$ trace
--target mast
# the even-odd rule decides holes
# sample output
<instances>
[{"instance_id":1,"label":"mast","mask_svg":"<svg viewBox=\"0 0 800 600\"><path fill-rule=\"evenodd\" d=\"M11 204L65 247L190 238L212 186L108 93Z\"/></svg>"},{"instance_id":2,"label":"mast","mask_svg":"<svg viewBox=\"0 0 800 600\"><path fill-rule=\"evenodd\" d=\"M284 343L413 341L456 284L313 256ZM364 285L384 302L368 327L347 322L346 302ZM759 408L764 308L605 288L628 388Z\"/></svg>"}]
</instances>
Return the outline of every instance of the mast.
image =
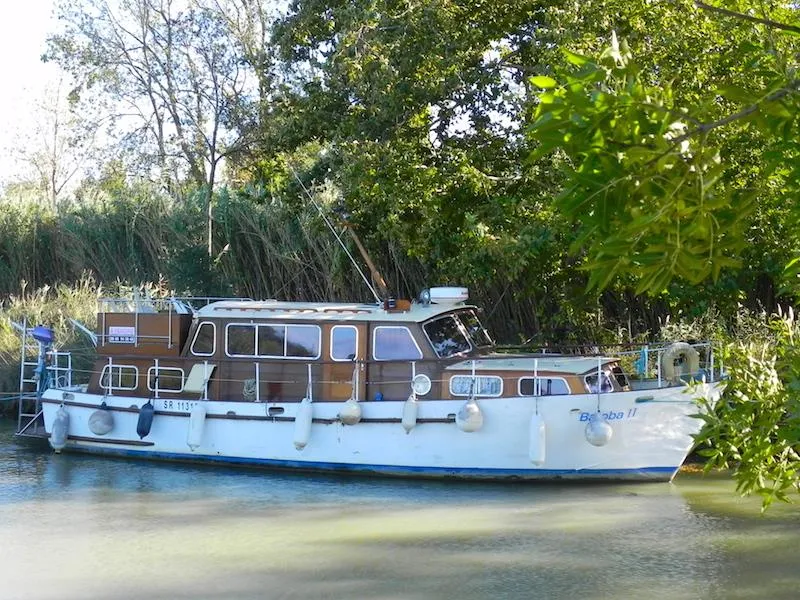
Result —
<instances>
[{"instance_id":1,"label":"mast","mask_svg":"<svg viewBox=\"0 0 800 600\"><path fill-rule=\"evenodd\" d=\"M372 284L366 277L350 252L342 240L340 235L335 229L329 219L299 177L290 162L288 165L297 181L306 195L317 210L324 222L330 230L379 304L387 305L389 301L388 286L348 221L346 211L336 211L349 234L355 243L371 274Z\"/></svg>"},{"instance_id":2,"label":"mast","mask_svg":"<svg viewBox=\"0 0 800 600\"><path fill-rule=\"evenodd\" d=\"M345 228L356 245L370 272L373 284L376 286L381 298L384 302L389 299L389 290L384 278L378 270L350 223L344 220Z\"/></svg>"}]
</instances>

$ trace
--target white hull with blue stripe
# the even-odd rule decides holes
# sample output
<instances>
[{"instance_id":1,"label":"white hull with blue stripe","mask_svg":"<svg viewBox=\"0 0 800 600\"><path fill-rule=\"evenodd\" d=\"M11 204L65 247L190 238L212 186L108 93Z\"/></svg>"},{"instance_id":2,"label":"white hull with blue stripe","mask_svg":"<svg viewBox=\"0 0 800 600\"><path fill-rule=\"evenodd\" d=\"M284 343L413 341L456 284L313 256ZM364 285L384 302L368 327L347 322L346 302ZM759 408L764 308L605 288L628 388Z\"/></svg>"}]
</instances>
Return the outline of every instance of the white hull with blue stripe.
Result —
<instances>
[{"instance_id":1,"label":"white hull with blue stripe","mask_svg":"<svg viewBox=\"0 0 800 600\"><path fill-rule=\"evenodd\" d=\"M455 422L465 400L419 400L416 421L408 434L402 425L404 401L360 401L361 419L354 425L345 425L340 417L342 402L312 401L313 419L307 441L300 450L295 442L299 402L195 401L95 395L72 389L48 389L42 397L45 430L51 433L60 407L70 413L65 450L146 458L304 470L420 477L480 479L611 479L665 481L673 477L691 449L702 421L690 417L700 409L684 385L654 389L597 394L477 399L483 425L475 432L462 431ZM92 432L88 422L103 401L113 417L113 429L100 437ZM612 433L602 446L587 442L587 425L598 411ZM198 402L205 403L206 414L195 447L189 446L190 414ZM545 438L536 463L531 459L532 435L531 420L536 413L542 419ZM151 428L142 438L136 433L141 406L152 401L154 409ZM713 402L719 392L718 384L701 384L694 392Z\"/></svg>"}]
</instances>

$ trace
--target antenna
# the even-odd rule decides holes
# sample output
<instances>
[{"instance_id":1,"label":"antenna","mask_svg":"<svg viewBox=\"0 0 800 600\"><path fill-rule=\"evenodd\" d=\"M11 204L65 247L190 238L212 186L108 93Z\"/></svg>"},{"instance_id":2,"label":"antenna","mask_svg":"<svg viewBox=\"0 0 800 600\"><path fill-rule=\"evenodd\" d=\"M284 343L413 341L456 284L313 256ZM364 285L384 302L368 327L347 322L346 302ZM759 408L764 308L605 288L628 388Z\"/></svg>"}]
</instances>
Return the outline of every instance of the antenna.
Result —
<instances>
[{"instance_id":1,"label":"antenna","mask_svg":"<svg viewBox=\"0 0 800 600\"><path fill-rule=\"evenodd\" d=\"M317 210L323 220L332 233L367 286L370 290L378 304L383 303L383 299L369 281L362 270L357 263L328 218L305 186L292 165L287 162L292 173L306 195ZM373 277L384 296L384 298L388 297L388 289L384 280L369 257L359 239L350 226L346 223L346 228L354 241L368 266Z\"/></svg>"}]
</instances>

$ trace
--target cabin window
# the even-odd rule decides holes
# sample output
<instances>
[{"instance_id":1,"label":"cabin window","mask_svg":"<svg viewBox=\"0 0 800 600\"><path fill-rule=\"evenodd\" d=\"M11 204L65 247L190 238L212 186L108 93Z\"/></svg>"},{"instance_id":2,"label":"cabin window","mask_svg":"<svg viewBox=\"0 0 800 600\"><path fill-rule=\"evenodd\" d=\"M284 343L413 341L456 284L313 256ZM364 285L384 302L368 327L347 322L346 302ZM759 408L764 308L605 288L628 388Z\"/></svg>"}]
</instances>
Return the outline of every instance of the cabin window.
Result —
<instances>
[{"instance_id":1,"label":"cabin window","mask_svg":"<svg viewBox=\"0 0 800 600\"><path fill-rule=\"evenodd\" d=\"M431 321L425 324L423 328L431 344L437 355L442 358L464 353L470 351L471 345L466 336L464 331L457 320L453 315L448 315Z\"/></svg>"},{"instance_id":2,"label":"cabin window","mask_svg":"<svg viewBox=\"0 0 800 600\"><path fill-rule=\"evenodd\" d=\"M100 385L103 389L120 390L135 390L138 385L138 367L127 365L105 365L101 374L100 381Z\"/></svg>"},{"instance_id":3,"label":"cabin window","mask_svg":"<svg viewBox=\"0 0 800 600\"><path fill-rule=\"evenodd\" d=\"M258 325L258 356L274 358L320 358L320 347L321 329L315 325L302 325L291 324L287 325Z\"/></svg>"},{"instance_id":4,"label":"cabin window","mask_svg":"<svg viewBox=\"0 0 800 600\"><path fill-rule=\"evenodd\" d=\"M285 356L292 358L319 358L320 354L320 336L321 334L319 326L301 325L286 325L286 345Z\"/></svg>"},{"instance_id":5,"label":"cabin window","mask_svg":"<svg viewBox=\"0 0 800 600\"><path fill-rule=\"evenodd\" d=\"M468 335L472 342L477 346L489 346L493 344L491 337L480 321L474 310L459 312L458 316Z\"/></svg>"},{"instance_id":6,"label":"cabin window","mask_svg":"<svg viewBox=\"0 0 800 600\"><path fill-rule=\"evenodd\" d=\"M353 361L357 355L358 339L358 331L356 327L352 326L334 326L331 331L331 340L330 355L332 360L337 361Z\"/></svg>"},{"instance_id":7,"label":"cabin window","mask_svg":"<svg viewBox=\"0 0 800 600\"><path fill-rule=\"evenodd\" d=\"M623 389L628 388L629 384L628 378L619 365L615 365L612 370L612 372L620 388Z\"/></svg>"},{"instance_id":8,"label":"cabin window","mask_svg":"<svg viewBox=\"0 0 800 600\"><path fill-rule=\"evenodd\" d=\"M600 387L599 393L608 393L613 391L614 387L608 373L604 371L601 372ZM597 372L595 372L584 377L587 390L590 393L598 393L598 381Z\"/></svg>"},{"instance_id":9,"label":"cabin window","mask_svg":"<svg viewBox=\"0 0 800 600\"><path fill-rule=\"evenodd\" d=\"M192 354L199 356L212 356L215 352L216 328L215 324L211 322L202 322L199 326L195 334L191 347Z\"/></svg>"},{"instance_id":10,"label":"cabin window","mask_svg":"<svg viewBox=\"0 0 800 600\"><path fill-rule=\"evenodd\" d=\"M496 376L486 376L456 375L450 378L449 389L452 396L471 396L474 384L474 396L497 397L502 395L503 385L502 377Z\"/></svg>"},{"instance_id":11,"label":"cabin window","mask_svg":"<svg viewBox=\"0 0 800 600\"><path fill-rule=\"evenodd\" d=\"M422 353L419 347L408 328L399 326L378 326L374 328L373 341L373 356L375 360L417 360L422 358Z\"/></svg>"},{"instance_id":12,"label":"cabin window","mask_svg":"<svg viewBox=\"0 0 800 600\"><path fill-rule=\"evenodd\" d=\"M287 325L277 324L260 325L231 324L227 325L227 352L229 356L277 358L320 358L321 332L319 326L292 324Z\"/></svg>"},{"instance_id":13,"label":"cabin window","mask_svg":"<svg viewBox=\"0 0 800 600\"><path fill-rule=\"evenodd\" d=\"M265 357L273 357L280 358L284 357L285 346L286 342L286 328L282 325L260 325L258 328L258 348L257 355Z\"/></svg>"},{"instance_id":14,"label":"cabin window","mask_svg":"<svg viewBox=\"0 0 800 600\"><path fill-rule=\"evenodd\" d=\"M571 394L568 385L565 379L561 378L537 377L538 378L528 377L524 377L519 379L519 396L537 396L566 395Z\"/></svg>"},{"instance_id":15,"label":"cabin window","mask_svg":"<svg viewBox=\"0 0 800 600\"><path fill-rule=\"evenodd\" d=\"M150 367L148 370L148 389L151 391L156 391L179 392L183 391L185 379L183 369L171 367Z\"/></svg>"},{"instance_id":16,"label":"cabin window","mask_svg":"<svg viewBox=\"0 0 800 600\"><path fill-rule=\"evenodd\" d=\"M226 326L226 351L229 356L255 356L255 339L256 327L253 325L239 324L230 324Z\"/></svg>"}]
</instances>

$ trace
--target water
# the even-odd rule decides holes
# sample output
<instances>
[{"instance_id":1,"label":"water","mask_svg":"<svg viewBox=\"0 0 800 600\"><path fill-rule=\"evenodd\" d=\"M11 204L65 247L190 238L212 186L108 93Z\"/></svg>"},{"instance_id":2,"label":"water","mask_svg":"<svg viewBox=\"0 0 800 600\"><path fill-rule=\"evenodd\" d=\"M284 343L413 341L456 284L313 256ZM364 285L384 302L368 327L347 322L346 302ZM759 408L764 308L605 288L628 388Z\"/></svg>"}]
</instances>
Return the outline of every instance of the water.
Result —
<instances>
[{"instance_id":1,"label":"water","mask_svg":"<svg viewBox=\"0 0 800 600\"><path fill-rule=\"evenodd\" d=\"M757 500L738 500L728 479L681 475L675 484L591 485L471 484L297 475L60 455L13 441L11 423L0 421L0 599L229 598L525 599L532 598L797 598L800 592L800 506L777 506L761 518Z\"/></svg>"}]
</instances>

